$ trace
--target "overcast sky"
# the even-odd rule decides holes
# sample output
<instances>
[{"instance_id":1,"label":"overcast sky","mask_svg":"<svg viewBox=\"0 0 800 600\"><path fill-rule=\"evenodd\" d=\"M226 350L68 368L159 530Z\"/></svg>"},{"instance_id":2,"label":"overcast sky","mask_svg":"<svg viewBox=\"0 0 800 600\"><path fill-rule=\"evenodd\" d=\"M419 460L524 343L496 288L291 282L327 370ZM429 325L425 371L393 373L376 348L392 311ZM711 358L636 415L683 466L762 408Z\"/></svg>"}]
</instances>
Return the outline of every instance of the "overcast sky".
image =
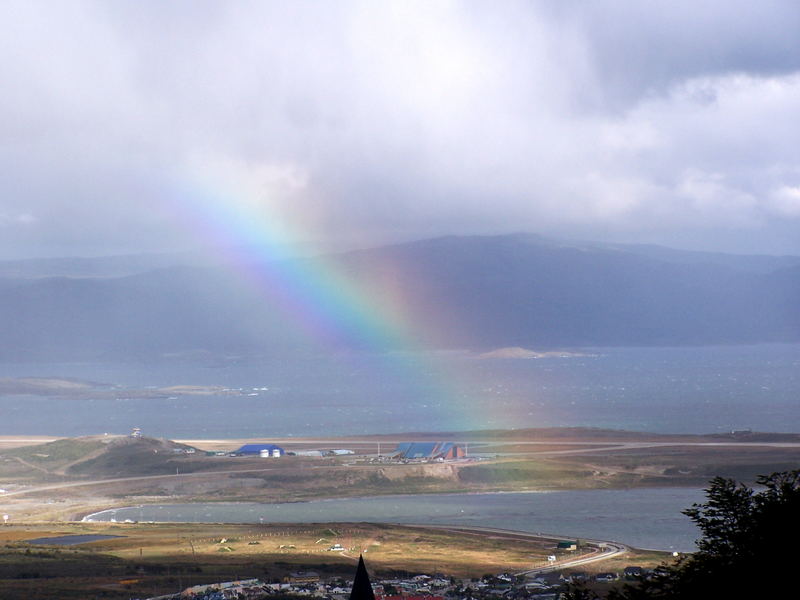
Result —
<instances>
[{"instance_id":1,"label":"overcast sky","mask_svg":"<svg viewBox=\"0 0 800 600\"><path fill-rule=\"evenodd\" d=\"M800 3L795 1L535 2L409 2L161 2L2 1L0 13L0 258L109 254L189 248L204 243L214 231L214 209L269 219L269 227L286 228L296 241L347 247L449 234L531 231L553 236L620 241L647 241L682 247L747 252L800 253Z\"/></svg>"}]
</instances>

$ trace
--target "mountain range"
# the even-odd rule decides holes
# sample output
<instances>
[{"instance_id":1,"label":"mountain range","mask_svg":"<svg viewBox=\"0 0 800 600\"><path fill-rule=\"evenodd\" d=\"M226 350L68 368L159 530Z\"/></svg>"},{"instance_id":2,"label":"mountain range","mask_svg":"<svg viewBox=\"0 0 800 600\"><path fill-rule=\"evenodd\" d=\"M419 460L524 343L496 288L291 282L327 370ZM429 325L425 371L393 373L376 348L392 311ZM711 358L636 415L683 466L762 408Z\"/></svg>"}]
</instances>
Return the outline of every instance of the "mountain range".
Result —
<instances>
[{"instance_id":1,"label":"mountain range","mask_svg":"<svg viewBox=\"0 0 800 600\"><path fill-rule=\"evenodd\" d=\"M532 234L493 236L451 236L311 258L296 258L273 264L226 265L222 260L203 265L196 258L181 264L186 255L89 259L30 260L0 263L0 358L4 360L116 359L203 355L278 355L290 352L399 348L409 341L364 335L365 324L398 313L406 320L402 336L419 348L488 350L511 346L544 349L601 346L713 345L770 342L800 342L800 257L693 252L656 246L559 241ZM302 309L287 305L280 279L246 277L242 273L318 273L321 264L338 279L299 288L300 306L310 299L302 294L316 293L310 309L336 315L334 281L368 299L364 306L376 314L344 317L322 344L304 331Z\"/></svg>"}]
</instances>

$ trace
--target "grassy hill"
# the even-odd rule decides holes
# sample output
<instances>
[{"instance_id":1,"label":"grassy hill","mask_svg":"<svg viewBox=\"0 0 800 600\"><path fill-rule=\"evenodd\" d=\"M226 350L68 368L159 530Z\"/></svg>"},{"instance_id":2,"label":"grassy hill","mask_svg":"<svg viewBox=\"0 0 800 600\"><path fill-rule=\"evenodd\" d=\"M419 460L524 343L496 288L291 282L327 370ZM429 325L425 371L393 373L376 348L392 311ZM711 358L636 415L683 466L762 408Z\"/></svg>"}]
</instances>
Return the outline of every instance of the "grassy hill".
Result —
<instances>
[{"instance_id":1,"label":"grassy hill","mask_svg":"<svg viewBox=\"0 0 800 600\"><path fill-rule=\"evenodd\" d=\"M124 436L89 436L76 438L66 438L43 444L10 449L0 455L0 477L9 477L23 475L27 479L42 481L61 480L65 477L77 477L102 478L141 475L175 473L174 462L187 455L182 452L190 447L167 440L143 437L135 438Z\"/></svg>"}]
</instances>

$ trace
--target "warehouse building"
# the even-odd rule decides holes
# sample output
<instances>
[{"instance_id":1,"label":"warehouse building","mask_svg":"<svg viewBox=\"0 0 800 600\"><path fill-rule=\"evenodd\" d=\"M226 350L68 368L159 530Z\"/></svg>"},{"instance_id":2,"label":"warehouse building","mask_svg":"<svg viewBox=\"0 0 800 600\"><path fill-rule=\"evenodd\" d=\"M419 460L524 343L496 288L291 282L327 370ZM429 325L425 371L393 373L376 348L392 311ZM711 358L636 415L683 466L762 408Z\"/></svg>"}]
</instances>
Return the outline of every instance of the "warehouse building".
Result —
<instances>
[{"instance_id":1,"label":"warehouse building","mask_svg":"<svg viewBox=\"0 0 800 600\"><path fill-rule=\"evenodd\" d=\"M285 455L285 449L274 444L245 444L233 453L234 455L241 456L281 457Z\"/></svg>"},{"instance_id":2,"label":"warehouse building","mask_svg":"<svg viewBox=\"0 0 800 600\"><path fill-rule=\"evenodd\" d=\"M467 455L464 447L451 442L406 442L408 443L399 443L391 457L400 460L410 460L415 459L430 460L434 460L438 459L447 460L459 458L463 458Z\"/></svg>"}]
</instances>

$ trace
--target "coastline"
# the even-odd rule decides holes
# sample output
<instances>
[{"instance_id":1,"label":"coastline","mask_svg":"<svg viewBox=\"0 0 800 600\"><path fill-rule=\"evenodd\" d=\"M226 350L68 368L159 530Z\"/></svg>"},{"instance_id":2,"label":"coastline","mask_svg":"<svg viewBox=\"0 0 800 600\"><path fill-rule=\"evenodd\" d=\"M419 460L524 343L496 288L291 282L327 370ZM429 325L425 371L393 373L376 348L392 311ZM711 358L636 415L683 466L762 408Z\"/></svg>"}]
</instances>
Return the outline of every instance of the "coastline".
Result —
<instances>
[{"instance_id":1,"label":"coastline","mask_svg":"<svg viewBox=\"0 0 800 600\"><path fill-rule=\"evenodd\" d=\"M267 506L319 503L344 500L366 500L378 498L385 499L425 496L444 496L448 495L461 496L518 494L547 494L572 491L589 491L580 489L550 489L546 490L501 490L495 491L433 492L402 494L343 496L335 496L283 501L284 502L263 502L220 500L216 501L186 501L173 503L176 505L190 505L197 504L222 505L229 504L233 505L260 504ZM77 513L71 521L80 522L88 522L86 518L106 511L132 509L142 506L162 504L167 505L173 505L166 502L144 502L135 505L111 506L89 513ZM143 521L147 523L173 523L181 521Z\"/></svg>"},{"instance_id":2,"label":"coastline","mask_svg":"<svg viewBox=\"0 0 800 600\"><path fill-rule=\"evenodd\" d=\"M441 494L418 494L317 500L295 503L228 502L220 503L164 502L104 509L84 515L84 523L109 524L114 510L115 523L138 522L145 524L225 524L236 525L330 523L352 522L354 514L360 522L379 524L416 525L459 528L478 527L515 531L549 537L612 539L637 548L651 548L657 551L692 551L699 532L680 512L702 498L702 490L695 488L665 488L642 490L568 490L556 494L529 492L514 493L510 499L506 493L448 494L439 501ZM104 519L96 519L103 512Z\"/></svg>"},{"instance_id":3,"label":"coastline","mask_svg":"<svg viewBox=\"0 0 800 600\"><path fill-rule=\"evenodd\" d=\"M420 496L443 499L477 496L536 495L582 492L665 490L702 489L716 473L749 483L756 475L785 469L787 464L796 464L800 446L793 436L758 434L720 437L658 436L643 433L565 428L560 429L475 432L468 446L492 449L484 460L420 461L383 460L364 452L374 451L376 436L362 436L360 454L321 459L297 456L269 459L208 455L200 451L187 455L179 443L151 438L109 437L68 438L50 446L13 449L1 452L4 456L0 500L15 522L78 521L104 511L154 504L206 504L213 505L255 503L267 506L366 501L385 502ZM11 436L12 443L34 443L41 438ZM307 438L296 444L321 444L319 439ZM342 443L326 447L348 448ZM431 434L416 434L429 439Z\"/></svg>"}]
</instances>

